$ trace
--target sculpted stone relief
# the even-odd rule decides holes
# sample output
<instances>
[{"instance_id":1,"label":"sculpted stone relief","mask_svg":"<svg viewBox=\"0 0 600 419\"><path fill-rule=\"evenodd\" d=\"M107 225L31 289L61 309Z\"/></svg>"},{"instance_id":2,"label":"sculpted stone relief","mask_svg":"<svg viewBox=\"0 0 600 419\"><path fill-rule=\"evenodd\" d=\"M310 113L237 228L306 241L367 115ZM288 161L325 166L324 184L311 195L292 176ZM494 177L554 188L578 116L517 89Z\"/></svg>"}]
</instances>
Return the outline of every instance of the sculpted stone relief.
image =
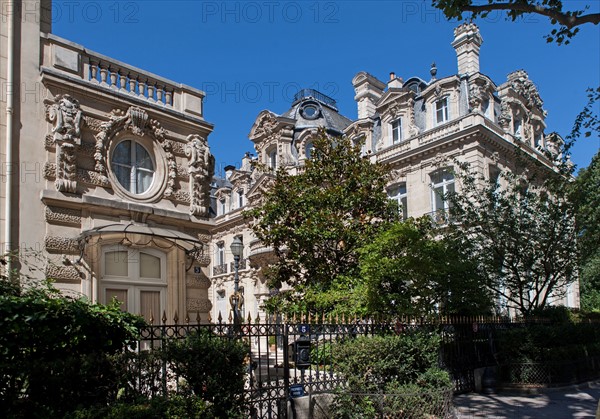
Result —
<instances>
[{"instance_id":1,"label":"sculpted stone relief","mask_svg":"<svg viewBox=\"0 0 600 419\"><path fill-rule=\"evenodd\" d=\"M518 70L508 75L508 81L514 91L526 99L526 105L529 109L536 108L545 115L543 108L543 102L535 85L528 77L527 71L522 70Z\"/></svg>"},{"instance_id":2,"label":"sculpted stone relief","mask_svg":"<svg viewBox=\"0 0 600 419\"><path fill-rule=\"evenodd\" d=\"M474 112L479 113L483 112L482 106L485 100L488 95L489 82L485 79L482 85L476 81L469 83L469 106Z\"/></svg>"},{"instance_id":3,"label":"sculpted stone relief","mask_svg":"<svg viewBox=\"0 0 600 419\"><path fill-rule=\"evenodd\" d=\"M80 108L79 102L66 93L55 98L55 103L47 107L46 116L48 121L53 124L52 131L54 144L56 148L56 172L55 185L57 190L63 192L75 193L77 188L76 175L77 170L76 166L75 147L81 144L81 134L82 112Z\"/></svg>"},{"instance_id":4,"label":"sculpted stone relief","mask_svg":"<svg viewBox=\"0 0 600 419\"><path fill-rule=\"evenodd\" d=\"M197 216L203 217L207 217L210 204L210 182L213 175L215 162L214 157L210 153L206 139L196 134L187 137L188 142L185 149L185 153L188 159L188 164L190 204L190 213Z\"/></svg>"}]
</instances>

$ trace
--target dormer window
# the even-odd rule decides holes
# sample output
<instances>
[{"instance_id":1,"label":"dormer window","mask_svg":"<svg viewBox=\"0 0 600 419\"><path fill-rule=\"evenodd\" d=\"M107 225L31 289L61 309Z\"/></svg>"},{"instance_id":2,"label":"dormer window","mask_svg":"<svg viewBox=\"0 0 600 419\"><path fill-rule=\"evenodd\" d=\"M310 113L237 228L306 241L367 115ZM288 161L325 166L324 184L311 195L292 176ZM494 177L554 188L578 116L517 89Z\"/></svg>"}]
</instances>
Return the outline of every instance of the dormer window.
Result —
<instances>
[{"instance_id":1,"label":"dormer window","mask_svg":"<svg viewBox=\"0 0 600 419\"><path fill-rule=\"evenodd\" d=\"M392 144L396 144L402 141L402 128L401 119L399 118L391 122L391 130Z\"/></svg>"},{"instance_id":2,"label":"dormer window","mask_svg":"<svg viewBox=\"0 0 600 419\"><path fill-rule=\"evenodd\" d=\"M242 208L244 205L244 191L242 190L240 190L237 192L238 208Z\"/></svg>"},{"instance_id":3,"label":"dormer window","mask_svg":"<svg viewBox=\"0 0 600 419\"><path fill-rule=\"evenodd\" d=\"M514 134L516 137L521 138L522 136L522 120L519 118L515 118L514 123Z\"/></svg>"},{"instance_id":4,"label":"dormer window","mask_svg":"<svg viewBox=\"0 0 600 419\"><path fill-rule=\"evenodd\" d=\"M448 99L447 97L438 100L434 103L435 115L435 121L436 125L444 123L449 120Z\"/></svg>"},{"instance_id":5,"label":"dormer window","mask_svg":"<svg viewBox=\"0 0 600 419\"><path fill-rule=\"evenodd\" d=\"M218 215L224 215L226 212L226 202L225 198L222 198L218 200L217 216Z\"/></svg>"},{"instance_id":6,"label":"dormer window","mask_svg":"<svg viewBox=\"0 0 600 419\"><path fill-rule=\"evenodd\" d=\"M543 147L544 149L543 141L543 137L541 132L539 132L534 135L534 147L539 150L541 150Z\"/></svg>"},{"instance_id":7,"label":"dormer window","mask_svg":"<svg viewBox=\"0 0 600 419\"><path fill-rule=\"evenodd\" d=\"M277 166L277 149L275 148L268 153L268 167L273 170L276 170Z\"/></svg>"},{"instance_id":8,"label":"dormer window","mask_svg":"<svg viewBox=\"0 0 600 419\"><path fill-rule=\"evenodd\" d=\"M306 159L310 159L312 156L313 149L314 147L312 142L308 142L305 147L305 153Z\"/></svg>"}]
</instances>

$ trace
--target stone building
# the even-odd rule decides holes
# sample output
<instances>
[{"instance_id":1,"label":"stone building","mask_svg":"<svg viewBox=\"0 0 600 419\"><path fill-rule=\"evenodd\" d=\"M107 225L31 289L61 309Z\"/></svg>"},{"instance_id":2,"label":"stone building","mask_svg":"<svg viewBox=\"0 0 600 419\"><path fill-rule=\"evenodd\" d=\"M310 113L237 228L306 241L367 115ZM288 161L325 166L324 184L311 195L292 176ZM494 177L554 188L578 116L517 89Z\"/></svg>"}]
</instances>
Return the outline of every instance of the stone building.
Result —
<instances>
[{"instance_id":1,"label":"stone building","mask_svg":"<svg viewBox=\"0 0 600 419\"><path fill-rule=\"evenodd\" d=\"M2 4L0 75L4 97L1 105L2 121L0 128L2 175L0 226L2 231L3 252L19 252L21 260L12 260L11 266L37 278L45 276L55 279L57 287L67 294L86 295L95 301L108 302L115 296L126 310L142 314L149 320L207 317L211 304L208 298L210 257L207 251L214 225L209 218L210 184L214 169L214 159L209 150L207 140L214 127L203 118L203 92L96 53L51 33L51 1L10 1ZM43 255L42 266L34 266L32 255Z\"/></svg>"},{"instance_id":2,"label":"stone building","mask_svg":"<svg viewBox=\"0 0 600 419\"><path fill-rule=\"evenodd\" d=\"M386 83L363 71L353 78L358 118L341 116L333 99L309 88L298 92L290 109L280 115L268 110L260 113L248 134L257 154L244 156L241 167L226 167L226 178L213 177L214 159L209 150L209 136L214 127L204 119L203 92L107 57L51 33L51 0L17 2L12 0L2 6L0 33L0 80L4 97L0 104L0 156L2 183L0 190L0 221L2 252L19 252L21 258L10 265L35 278L51 277L66 294L85 295L95 301L106 302L116 297L125 309L155 321L229 319L235 274L230 246L236 236L244 243L244 255L239 265L240 291L243 295L242 316L256 318L270 292L262 272L274 254L254 238L243 217L244 209L260 200L271 176L256 169L253 160L272 168L283 167L293 173L301 172L305 160L310 158L312 140L321 126L331 133L365 141L363 153L371 159L389 164L393 170L387 194L399 202L405 217L431 213L434 217L444 216L446 208L438 193L454 189L454 180L449 169L453 157L469 163L488 176L513 167L516 145L551 170L552 164L542 150L557 151L557 145L545 133L543 102L525 70L509 74L507 82L498 85L479 70L479 50L483 41L475 24L460 25L451 44L457 51L458 73L439 78L434 64L428 81L413 77L403 80L392 73ZM578 287L574 284L563 303L578 306ZM42 267L26 259L29 254L42 256Z\"/></svg>"},{"instance_id":3,"label":"stone building","mask_svg":"<svg viewBox=\"0 0 600 419\"><path fill-rule=\"evenodd\" d=\"M392 73L387 83L365 72L358 73L352 80L357 106L357 119L351 119L340 114L333 99L311 89L299 91L290 109L280 115L268 110L262 111L255 120L249 135L256 152L256 157L246 156L240 168L228 168L226 179L221 179L214 195L217 210L212 246L214 253L209 293L213 303L213 316L230 312L227 299L233 291L232 259L227 250L234 237L241 236L246 246L246 259L240 272L240 286L244 294L244 315L256 316L269 292L262 275L263 268L272 261L273 251L254 239L242 216L243 208L259 200L268 183L269 176L251 169L251 158L273 169L284 167L292 173L301 171L305 160L310 158L311 142L320 126L333 134L344 134L355 140L364 140L363 153L373 161L388 164L392 171L387 191L390 198L398 201L404 217L418 217L426 214L443 223L448 207L442 196L456 187L451 169L453 160L470 163L471 167L488 177L497 177L501 170L515 170L517 147L549 170L553 170L553 163L545 152L558 153L560 138L545 135L545 113L539 93L525 71L519 70L509 74L507 80L499 85L479 70L479 53L483 40L476 25L470 23L456 27L451 45L456 50L458 73L438 78L436 66L432 65L428 82L416 76L404 80ZM564 300L553 303L579 306L579 291L576 283L570 286Z\"/></svg>"}]
</instances>

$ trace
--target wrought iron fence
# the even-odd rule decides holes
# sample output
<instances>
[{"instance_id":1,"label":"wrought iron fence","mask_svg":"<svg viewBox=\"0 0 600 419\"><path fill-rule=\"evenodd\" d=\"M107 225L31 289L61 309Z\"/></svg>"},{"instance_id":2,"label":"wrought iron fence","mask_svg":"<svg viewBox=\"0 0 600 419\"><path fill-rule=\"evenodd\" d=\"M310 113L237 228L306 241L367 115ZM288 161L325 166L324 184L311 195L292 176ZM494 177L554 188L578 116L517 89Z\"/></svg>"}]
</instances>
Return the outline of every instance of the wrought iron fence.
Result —
<instances>
[{"instance_id":1,"label":"wrought iron fence","mask_svg":"<svg viewBox=\"0 0 600 419\"><path fill-rule=\"evenodd\" d=\"M232 338L244 340L249 347L245 380L245 399L249 416L256 418L280 418L288 416L288 410L296 405L292 401L301 396L318 397L324 400L333 395L336 389L344 386L343 380L336 372L332 362L332 349L336 342L353 337L403 333L408 330L420 329L437 330L442 338L439 364L450 372L456 393L475 390L474 369L496 364L496 336L498 331L510 328L526 326L531 320L499 318L444 318L432 320L408 318L393 319L301 318L284 319L280 316L273 316L264 320L247 318L243 324L224 323L190 324L188 317L185 324L157 325L145 327L140 336L140 349L160 348L167 340L184 338L192 332L207 330L216 338ZM179 382L166 364L149 364L154 383L145 392L152 394L163 394L176 387ZM378 401L387 400L393 405L398 406L400 395L394 401L390 397L378 397ZM385 417L412 417L399 411L396 416L386 414ZM447 417L441 414L432 413L436 417Z\"/></svg>"}]
</instances>

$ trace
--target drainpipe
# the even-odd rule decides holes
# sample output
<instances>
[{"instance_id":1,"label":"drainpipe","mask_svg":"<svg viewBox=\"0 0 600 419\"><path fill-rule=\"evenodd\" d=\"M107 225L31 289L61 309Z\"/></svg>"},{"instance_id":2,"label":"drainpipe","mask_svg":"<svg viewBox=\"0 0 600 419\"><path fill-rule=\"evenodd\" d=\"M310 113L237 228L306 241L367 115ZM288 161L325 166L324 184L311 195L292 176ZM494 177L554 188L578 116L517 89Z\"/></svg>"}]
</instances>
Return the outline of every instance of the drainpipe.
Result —
<instances>
[{"instance_id":1,"label":"drainpipe","mask_svg":"<svg viewBox=\"0 0 600 419\"><path fill-rule=\"evenodd\" d=\"M6 157L6 178L5 201L5 229L4 233L5 251L7 255L7 271L10 279L12 275L12 245L11 241L12 237L12 206L13 184L13 164L12 153L13 131L13 118L14 66L14 24L16 9L15 0L9 0L8 5L7 28L8 32L7 43L7 71L6 114L6 145L5 149Z\"/></svg>"}]
</instances>

